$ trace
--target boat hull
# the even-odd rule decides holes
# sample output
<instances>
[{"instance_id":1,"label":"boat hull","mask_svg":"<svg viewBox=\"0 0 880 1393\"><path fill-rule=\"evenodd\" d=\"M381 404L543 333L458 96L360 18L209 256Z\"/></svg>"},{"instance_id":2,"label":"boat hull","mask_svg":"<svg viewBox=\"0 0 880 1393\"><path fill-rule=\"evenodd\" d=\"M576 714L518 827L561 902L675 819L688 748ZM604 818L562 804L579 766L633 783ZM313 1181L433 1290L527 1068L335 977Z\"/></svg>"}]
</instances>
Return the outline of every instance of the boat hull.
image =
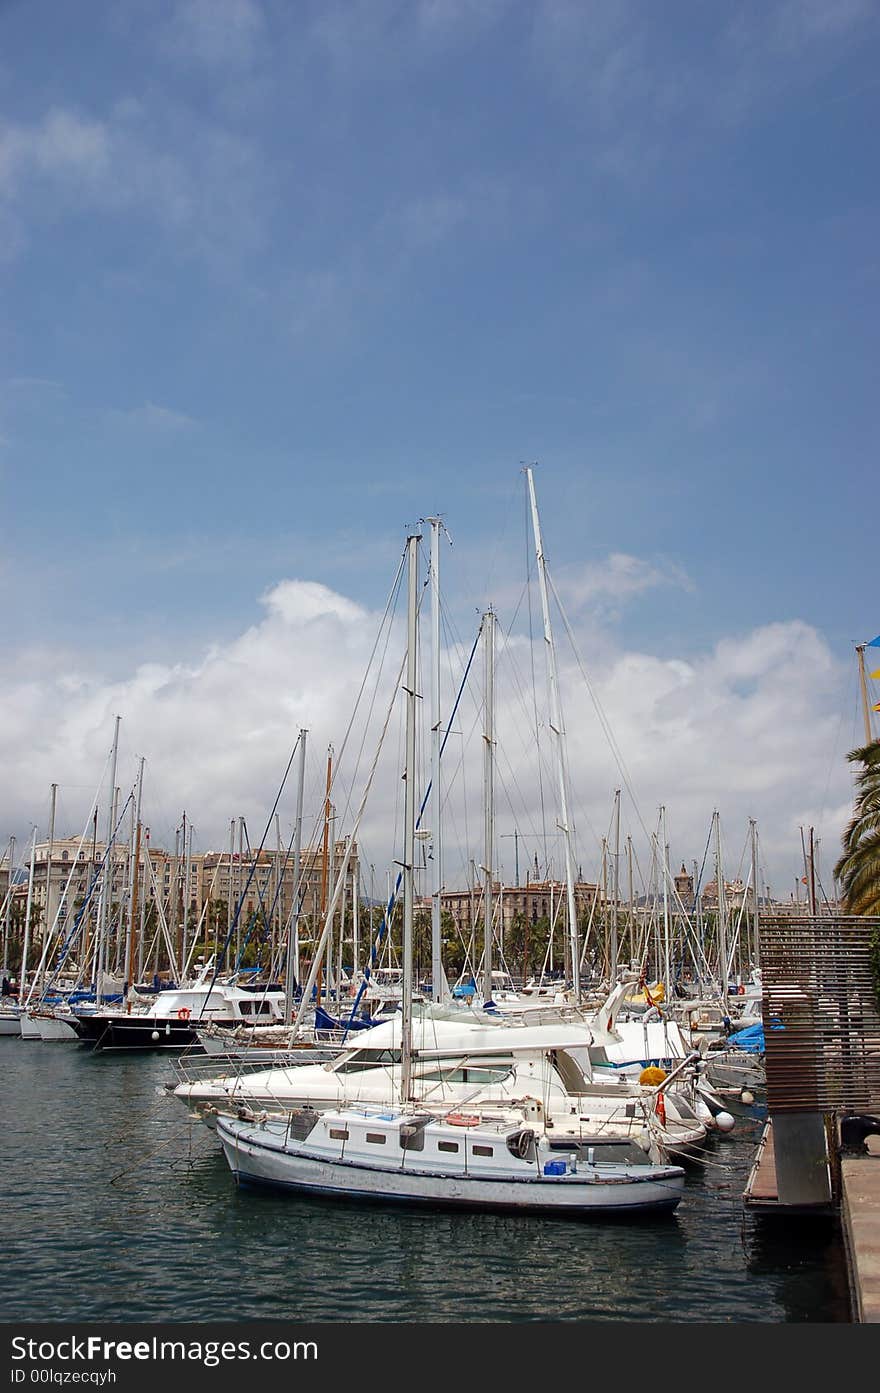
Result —
<instances>
[{"instance_id":1,"label":"boat hull","mask_svg":"<svg viewBox=\"0 0 880 1393\"><path fill-rule=\"evenodd\" d=\"M188 1022L175 1019L95 1013L76 1017L75 1031L80 1041L98 1050L135 1050L144 1051L183 1050L199 1045L198 1035Z\"/></svg>"},{"instance_id":2,"label":"boat hull","mask_svg":"<svg viewBox=\"0 0 880 1393\"><path fill-rule=\"evenodd\" d=\"M577 1175L499 1179L462 1177L400 1168L392 1172L351 1162L329 1161L296 1153L259 1142L254 1127L239 1128L227 1118L217 1118L217 1135L237 1184L333 1198L420 1206L558 1215L582 1218L671 1213L682 1199L683 1177L672 1175L665 1180L643 1179L612 1183L583 1179Z\"/></svg>"}]
</instances>

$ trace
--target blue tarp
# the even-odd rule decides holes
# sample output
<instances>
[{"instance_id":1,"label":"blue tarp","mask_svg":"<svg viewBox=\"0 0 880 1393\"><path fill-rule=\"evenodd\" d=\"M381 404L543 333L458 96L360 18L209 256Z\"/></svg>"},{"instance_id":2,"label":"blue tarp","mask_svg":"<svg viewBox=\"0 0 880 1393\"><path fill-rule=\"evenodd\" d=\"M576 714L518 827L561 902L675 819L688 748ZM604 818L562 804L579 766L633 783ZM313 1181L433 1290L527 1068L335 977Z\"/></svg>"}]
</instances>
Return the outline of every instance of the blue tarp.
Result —
<instances>
[{"instance_id":1,"label":"blue tarp","mask_svg":"<svg viewBox=\"0 0 880 1393\"><path fill-rule=\"evenodd\" d=\"M765 1049L765 1040L763 1024L757 1024L730 1034L728 1038L728 1044L732 1046L751 1053L763 1053ZM782 1023L774 1017L771 1021L771 1029L778 1030L783 1028Z\"/></svg>"}]
</instances>

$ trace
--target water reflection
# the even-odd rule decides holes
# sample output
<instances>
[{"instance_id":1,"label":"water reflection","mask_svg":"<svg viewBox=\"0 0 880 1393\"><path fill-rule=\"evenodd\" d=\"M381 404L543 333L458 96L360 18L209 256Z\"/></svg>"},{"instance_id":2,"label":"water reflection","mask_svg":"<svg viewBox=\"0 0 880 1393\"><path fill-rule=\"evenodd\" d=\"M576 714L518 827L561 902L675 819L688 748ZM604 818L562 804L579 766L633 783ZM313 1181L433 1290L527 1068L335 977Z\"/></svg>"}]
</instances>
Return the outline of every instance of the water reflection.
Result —
<instances>
[{"instance_id":1,"label":"water reflection","mask_svg":"<svg viewBox=\"0 0 880 1393\"><path fill-rule=\"evenodd\" d=\"M162 1056L101 1056L74 1045L47 1045L2 1039L0 1045L6 1112L18 1125L8 1131L5 1218L7 1264L18 1280L3 1290L4 1319L129 1320L298 1319L304 1321L823 1321L848 1319L845 1272L836 1238L790 1224L780 1234L744 1231L741 1197L759 1133L752 1125L712 1144L702 1165L690 1171L684 1199L675 1214L631 1222L571 1221L524 1216L408 1211L381 1205L367 1207L237 1190L214 1137L161 1089L171 1070Z\"/></svg>"}]
</instances>

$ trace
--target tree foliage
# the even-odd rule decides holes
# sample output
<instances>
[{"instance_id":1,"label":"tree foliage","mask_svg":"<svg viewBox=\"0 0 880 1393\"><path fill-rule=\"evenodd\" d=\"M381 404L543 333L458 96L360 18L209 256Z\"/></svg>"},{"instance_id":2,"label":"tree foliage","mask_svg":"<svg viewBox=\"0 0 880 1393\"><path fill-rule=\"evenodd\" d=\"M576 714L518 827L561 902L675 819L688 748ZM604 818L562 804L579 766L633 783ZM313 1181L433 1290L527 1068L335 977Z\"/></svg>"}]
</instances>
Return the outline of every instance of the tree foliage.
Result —
<instances>
[{"instance_id":1,"label":"tree foliage","mask_svg":"<svg viewBox=\"0 0 880 1393\"><path fill-rule=\"evenodd\" d=\"M833 872L840 885L843 908L847 913L862 915L880 915L880 739L847 754L848 761L863 765L856 778L856 793L853 816L844 832L842 840L843 852Z\"/></svg>"}]
</instances>

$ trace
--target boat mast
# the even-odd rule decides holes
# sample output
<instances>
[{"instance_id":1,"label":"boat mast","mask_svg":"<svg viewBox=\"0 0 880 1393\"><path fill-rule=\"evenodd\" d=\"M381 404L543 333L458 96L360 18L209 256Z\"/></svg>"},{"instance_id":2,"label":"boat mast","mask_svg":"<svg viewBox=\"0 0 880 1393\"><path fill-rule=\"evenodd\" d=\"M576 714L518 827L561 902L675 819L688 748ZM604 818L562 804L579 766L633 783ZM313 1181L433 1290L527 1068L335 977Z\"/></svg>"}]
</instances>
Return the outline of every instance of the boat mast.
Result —
<instances>
[{"instance_id":1,"label":"boat mast","mask_svg":"<svg viewBox=\"0 0 880 1393\"><path fill-rule=\"evenodd\" d=\"M483 914L484 920L483 992L484 1003L490 1001L492 996L493 866L494 810L494 677L495 639L495 615L490 607L483 616L484 659L484 870Z\"/></svg>"},{"instance_id":2,"label":"boat mast","mask_svg":"<svg viewBox=\"0 0 880 1393\"><path fill-rule=\"evenodd\" d=\"M328 747L325 790L322 859L322 872L320 914L323 922L326 909L328 889L329 861L329 832L331 807L330 798L332 779L332 762L333 750L332 746ZM323 970L323 950L319 949L318 969L315 985L316 997L315 995L316 1007L321 1004Z\"/></svg>"},{"instance_id":3,"label":"boat mast","mask_svg":"<svg viewBox=\"0 0 880 1393\"><path fill-rule=\"evenodd\" d=\"M727 956L727 916L726 893L724 882L721 847L720 814L716 809L714 813L715 833L715 852L718 935L718 960L721 985L721 1001L725 1016L729 1008L729 992L728 988L729 968Z\"/></svg>"},{"instance_id":4,"label":"boat mast","mask_svg":"<svg viewBox=\"0 0 880 1393\"><path fill-rule=\"evenodd\" d=\"M138 907L138 887L141 836L141 810L144 757L140 757L138 768L135 815L134 823L135 833L130 850L129 899L125 954L125 991L126 1011L131 1012L131 994L133 986L134 946L135 933L134 929L135 917Z\"/></svg>"},{"instance_id":5,"label":"boat mast","mask_svg":"<svg viewBox=\"0 0 880 1393\"><path fill-rule=\"evenodd\" d=\"M759 903L759 887L758 878L759 874L758 853L757 826L755 819L750 819L750 833L752 876L753 913L752 954L753 964L760 965Z\"/></svg>"},{"instance_id":6,"label":"boat mast","mask_svg":"<svg viewBox=\"0 0 880 1393\"><path fill-rule=\"evenodd\" d=\"M8 871L7 890L5 900L4 923L3 968L4 972L8 972L9 964L10 918L13 881L13 865L15 837L11 835L8 847L9 864Z\"/></svg>"},{"instance_id":7,"label":"boat mast","mask_svg":"<svg viewBox=\"0 0 880 1393\"><path fill-rule=\"evenodd\" d=\"M20 983L19 999L24 1000L26 981L27 960L29 954L31 913L33 898L37 826L34 825L32 833L24 929L21 965L19 977Z\"/></svg>"},{"instance_id":8,"label":"boat mast","mask_svg":"<svg viewBox=\"0 0 880 1393\"><path fill-rule=\"evenodd\" d=\"M664 988L667 1001L671 998L671 941L668 891L669 869L669 851L667 838L666 811L664 804L660 809L662 840L663 913L664 923Z\"/></svg>"},{"instance_id":9,"label":"boat mast","mask_svg":"<svg viewBox=\"0 0 880 1393\"><path fill-rule=\"evenodd\" d=\"M407 538L408 580L408 628L405 690L406 694L406 741L403 876L403 941L401 1043L401 1102L408 1103L411 1091L412 1055L413 924L414 887L413 882L416 804L416 704L418 612L418 534Z\"/></svg>"},{"instance_id":10,"label":"boat mast","mask_svg":"<svg viewBox=\"0 0 880 1393\"><path fill-rule=\"evenodd\" d=\"M537 570L542 607L550 702L550 726L556 746L560 809L560 827L563 837L565 857L570 952L573 991L576 1001L580 995L578 937L570 824L569 820L565 755L565 733L563 723L554 645L550 617L545 564L532 469L529 465L525 470L529 492L537 562Z\"/></svg>"},{"instance_id":11,"label":"boat mast","mask_svg":"<svg viewBox=\"0 0 880 1393\"><path fill-rule=\"evenodd\" d=\"M58 784L52 783L50 790L50 810L46 873L44 891L43 920L43 936L44 944L48 941L50 926L50 918L49 909L52 859L54 847L55 822ZM45 977L44 971L41 975Z\"/></svg>"},{"instance_id":12,"label":"boat mast","mask_svg":"<svg viewBox=\"0 0 880 1393\"><path fill-rule=\"evenodd\" d=\"M616 789L614 800L614 844L612 868L612 898L610 924L611 937L610 942L610 981L612 988L617 979L619 953L618 930L618 915L620 894L619 873L620 851L620 809L621 789Z\"/></svg>"},{"instance_id":13,"label":"boat mast","mask_svg":"<svg viewBox=\"0 0 880 1393\"><path fill-rule=\"evenodd\" d=\"M96 972L96 1006L100 1007L103 1000L103 977L106 959L107 921L110 901L112 894L112 875L110 854L114 833L114 811L119 732L122 717L116 716L112 749L108 807L107 832L101 890L99 902L97 944L95 952Z\"/></svg>"},{"instance_id":14,"label":"boat mast","mask_svg":"<svg viewBox=\"0 0 880 1393\"><path fill-rule=\"evenodd\" d=\"M432 1000L437 1004L443 999L444 975L442 960L442 934L441 911L442 869L440 754L442 740L440 706L440 616L439 593L439 535L442 524L440 517L427 518L431 528L430 569L431 587L432 678L431 693L432 771L431 786L432 852L431 933L432 951L431 990Z\"/></svg>"},{"instance_id":15,"label":"boat mast","mask_svg":"<svg viewBox=\"0 0 880 1393\"><path fill-rule=\"evenodd\" d=\"M861 695L866 745L873 743L874 738L873 734L871 713L868 696L864 657L865 644L858 644L856 648L858 662L860 691Z\"/></svg>"},{"instance_id":16,"label":"boat mast","mask_svg":"<svg viewBox=\"0 0 880 1393\"><path fill-rule=\"evenodd\" d=\"M299 952L299 923L301 896L300 892L302 827L307 729L301 729L299 736L300 744L293 854L293 902L291 908L291 920L288 938L287 965L285 987L285 1021L290 1024L293 1019L293 1004L294 982L298 981L300 969Z\"/></svg>"}]
</instances>

